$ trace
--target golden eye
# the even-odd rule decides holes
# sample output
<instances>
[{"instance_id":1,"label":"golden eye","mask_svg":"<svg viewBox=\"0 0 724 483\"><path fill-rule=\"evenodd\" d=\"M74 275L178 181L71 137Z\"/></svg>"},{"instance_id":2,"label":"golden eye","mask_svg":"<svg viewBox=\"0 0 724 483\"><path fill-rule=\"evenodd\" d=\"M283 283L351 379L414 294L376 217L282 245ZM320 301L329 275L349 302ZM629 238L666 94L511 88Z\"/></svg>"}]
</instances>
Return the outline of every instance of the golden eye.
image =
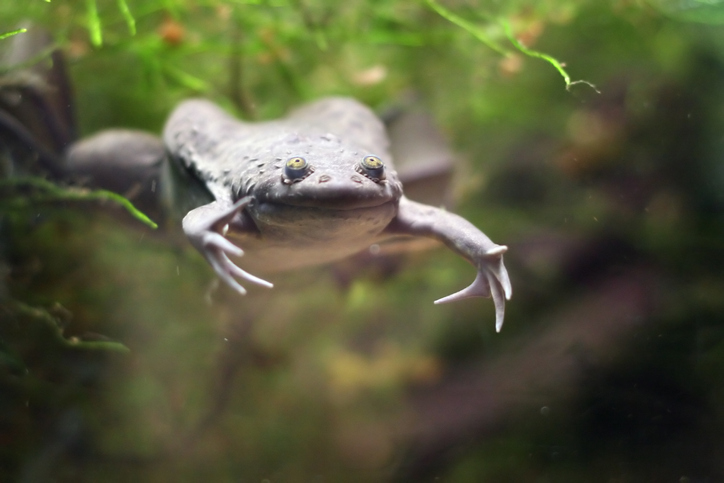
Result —
<instances>
[{"instance_id":1,"label":"golden eye","mask_svg":"<svg viewBox=\"0 0 724 483\"><path fill-rule=\"evenodd\" d=\"M356 169L357 171L373 181L378 182L386 178L384 169L385 167L381 159L373 155L367 155L359 163Z\"/></svg>"},{"instance_id":2,"label":"golden eye","mask_svg":"<svg viewBox=\"0 0 724 483\"><path fill-rule=\"evenodd\" d=\"M285 165L282 176L282 182L287 185L301 181L312 173L314 169L303 157L293 157L288 159Z\"/></svg>"},{"instance_id":3,"label":"golden eye","mask_svg":"<svg viewBox=\"0 0 724 483\"><path fill-rule=\"evenodd\" d=\"M304 158L300 157L294 157L289 159L286 163L286 167L292 170L302 170L306 168L308 164Z\"/></svg>"},{"instance_id":4,"label":"golden eye","mask_svg":"<svg viewBox=\"0 0 724 483\"><path fill-rule=\"evenodd\" d=\"M362 162L363 167L370 170L376 170L384 167L383 163L377 156L369 155L364 158Z\"/></svg>"}]
</instances>

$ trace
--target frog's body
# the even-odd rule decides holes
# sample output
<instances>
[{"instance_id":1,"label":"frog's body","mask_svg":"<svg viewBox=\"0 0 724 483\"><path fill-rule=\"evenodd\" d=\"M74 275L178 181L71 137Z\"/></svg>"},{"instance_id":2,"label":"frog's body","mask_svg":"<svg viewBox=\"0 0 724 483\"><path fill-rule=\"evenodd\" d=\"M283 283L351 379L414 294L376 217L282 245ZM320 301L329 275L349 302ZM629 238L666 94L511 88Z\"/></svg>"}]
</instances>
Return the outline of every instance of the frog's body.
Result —
<instances>
[{"instance_id":1,"label":"frog's body","mask_svg":"<svg viewBox=\"0 0 724 483\"><path fill-rule=\"evenodd\" d=\"M123 130L106 132L75 144L66 153L62 171L67 179L80 176L93 185L126 194L135 189L142 207L153 212L180 213L184 231L193 245L202 253L221 279L240 293L246 293L237 278L271 288L271 284L239 268L236 263L255 273L274 272L337 260L355 254L392 237L421 236L438 239L474 265L479 273L471 286L436 303L476 296L494 297L497 331L502 327L505 299L511 297L511 285L501 256L508 248L496 244L466 220L445 210L408 200L392 163L389 143L384 124L368 108L349 98L328 98L304 106L281 120L257 123L239 122L209 101L188 100L177 107L166 122L162 141L146 133ZM21 139L16 131L0 124L0 139Z\"/></svg>"},{"instance_id":2,"label":"frog's body","mask_svg":"<svg viewBox=\"0 0 724 483\"><path fill-rule=\"evenodd\" d=\"M350 99L330 98L308 105L283 120L259 123L242 123L232 118L208 101L194 100L183 102L171 115L164 131L164 141L175 162L200 179L210 192L214 202L188 214L186 226L208 217L211 210L224 210L248 195L254 200L230 222L226 237L253 254L244 265L256 272L271 272L329 262L355 254L374 244L394 217L402 192L402 186L386 160L386 179L376 182L356 170L361 159L370 154L389 161L384 126L369 109ZM284 183L283 174L287 159L301 156L308 164L308 175L298 182ZM347 129L359 131L351 142L343 135Z\"/></svg>"}]
</instances>

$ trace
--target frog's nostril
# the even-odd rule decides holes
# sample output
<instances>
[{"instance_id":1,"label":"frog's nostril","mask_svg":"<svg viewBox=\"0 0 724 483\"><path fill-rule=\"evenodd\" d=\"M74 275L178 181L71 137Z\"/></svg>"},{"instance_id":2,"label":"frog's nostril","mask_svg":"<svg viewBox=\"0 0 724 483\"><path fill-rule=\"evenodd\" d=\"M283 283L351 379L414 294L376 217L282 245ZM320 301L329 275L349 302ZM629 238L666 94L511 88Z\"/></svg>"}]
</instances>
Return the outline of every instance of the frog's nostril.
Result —
<instances>
[{"instance_id":1,"label":"frog's nostril","mask_svg":"<svg viewBox=\"0 0 724 483\"><path fill-rule=\"evenodd\" d=\"M318 181L321 185L321 183L325 183L331 180L332 179L331 176L327 175L323 175L319 177Z\"/></svg>"}]
</instances>

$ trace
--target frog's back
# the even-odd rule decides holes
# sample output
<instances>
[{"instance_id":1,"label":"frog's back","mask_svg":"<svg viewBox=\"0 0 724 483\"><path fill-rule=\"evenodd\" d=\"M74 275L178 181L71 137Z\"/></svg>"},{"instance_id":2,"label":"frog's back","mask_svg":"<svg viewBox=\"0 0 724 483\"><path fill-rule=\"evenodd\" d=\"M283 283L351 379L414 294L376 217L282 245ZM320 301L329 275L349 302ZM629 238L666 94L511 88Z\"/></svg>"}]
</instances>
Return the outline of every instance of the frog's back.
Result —
<instances>
[{"instance_id":1,"label":"frog's back","mask_svg":"<svg viewBox=\"0 0 724 483\"><path fill-rule=\"evenodd\" d=\"M273 137L280 132L268 123L246 123L233 118L223 110L209 101L201 99L192 99L183 102L176 107L167 120L163 133L164 144L172 162L191 173L191 178L197 180L210 191L216 199L231 199L234 190L238 190L238 186L231 185L241 179L252 180L259 169L257 161L274 141Z\"/></svg>"},{"instance_id":2,"label":"frog's back","mask_svg":"<svg viewBox=\"0 0 724 483\"><path fill-rule=\"evenodd\" d=\"M164 129L164 141L170 152L177 153L192 144L199 155L212 154L225 140L252 145L256 143L264 143L278 137L279 133L316 134L332 134L344 140L353 140L356 145L368 151L377 152L388 151L389 144L384 125L371 109L351 98L339 97L327 97L295 109L287 116L278 120L252 123L239 121L211 102L203 99L191 99L183 102L171 113Z\"/></svg>"},{"instance_id":3,"label":"frog's back","mask_svg":"<svg viewBox=\"0 0 724 483\"><path fill-rule=\"evenodd\" d=\"M191 99L183 102L176 107L167 120L163 133L163 139L168 152L173 154L186 167L192 169L198 166L205 158L212 159L222 145L221 140L232 137L239 138L239 129L244 123L235 120L219 107L209 101L201 99Z\"/></svg>"},{"instance_id":4,"label":"frog's back","mask_svg":"<svg viewBox=\"0 0 724 483\"><path fill-rule=\"evenodd\" d=\"M311 130L322 133L330 133L347 142L352 142L364 151L378 153L388 152L389 143L384 124L370 108L351 98L339 97L328 97L305 105L291 112L286 118L287 122L303 132Z\"/></svg>"},{"instance_id":5,"label":"frog's back","mask_svg":"<svg viewBox=\"0 0 724 483\"><path fill-rule=\"evenodd\" d=\"M330 135L339 139L349 149L384 155L391 170L391 160L388 154L389 144L384 125L369 108L350 98L330 97L304 105L280 120L257 122L246 122L235 119L213 103L200 99L193 99L182 102L171 114L164 129L164 143L171 157L208 187L216 199L234 199L237 192L250 192L249 185L259 180L263 173L278 169L285 156L300 155L298 151L303 143L305 152L315 151L315 143L326 150Z\"/></svg>"}]
</instances>

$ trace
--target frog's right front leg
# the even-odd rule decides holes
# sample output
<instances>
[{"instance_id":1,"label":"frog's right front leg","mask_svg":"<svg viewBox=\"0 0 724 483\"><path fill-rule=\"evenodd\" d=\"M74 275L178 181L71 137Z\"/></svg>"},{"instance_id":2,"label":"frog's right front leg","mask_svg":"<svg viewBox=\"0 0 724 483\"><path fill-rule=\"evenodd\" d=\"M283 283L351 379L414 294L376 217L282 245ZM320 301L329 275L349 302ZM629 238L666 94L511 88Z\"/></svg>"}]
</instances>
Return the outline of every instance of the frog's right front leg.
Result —
<instances>
[{"instance_id":1,"label":"frog's right front leg","mask_svg":"<svg viewBox=\"0 0 724 483\"><path fill-rule=\"evenodd\" d=\"M192 244L206 259L220 278L233 289L242 295L246 294L246 289L233 277L238 277L265 287L272 288L273 284L250 274L237 266L229 259L229 255L238 257L243 255L244 251L225 238L224 234L233 219L235 229L253 229L253 223L243 211L254 199L250 196L246 196L232 205L223 204L216 201L199 207L191 211L184 217L182 222L183 230ZM237 215L241 217L234 220Z\"/></svg>"}]
</instances>

